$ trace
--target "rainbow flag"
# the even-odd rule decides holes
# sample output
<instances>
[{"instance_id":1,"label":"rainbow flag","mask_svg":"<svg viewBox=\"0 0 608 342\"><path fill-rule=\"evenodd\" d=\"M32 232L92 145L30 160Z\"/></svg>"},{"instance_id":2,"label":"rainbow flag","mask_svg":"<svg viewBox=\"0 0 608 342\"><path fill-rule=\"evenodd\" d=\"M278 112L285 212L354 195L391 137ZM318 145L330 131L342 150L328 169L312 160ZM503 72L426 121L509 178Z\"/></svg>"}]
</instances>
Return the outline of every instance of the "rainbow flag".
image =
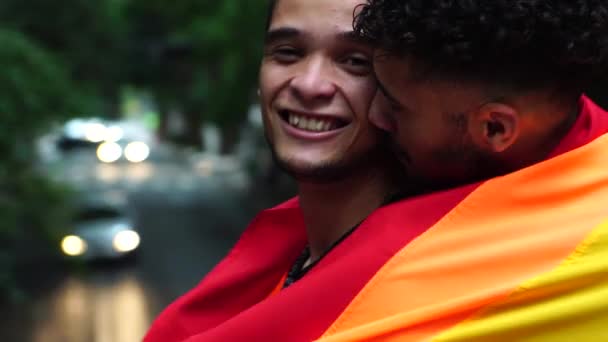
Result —
<instances>
[{"instance_id":1,"label":"rainbow flag","mask_svg":"<svg viewBox=\"0 0 608 342\"><path fill-rule=\"evenodd\" d=\"M608 133L608 114L583 97L581 114L575 126L550 159L525 169L480 183L409 199L378 209L349 237L324 258L303 278L285 290L277 291L281 280L306 243L304 226L296 199L259 214L228 256L196 288L169 307L154 323L145 341L323 341L608 341Z\"/></svg>"}]
</instances>

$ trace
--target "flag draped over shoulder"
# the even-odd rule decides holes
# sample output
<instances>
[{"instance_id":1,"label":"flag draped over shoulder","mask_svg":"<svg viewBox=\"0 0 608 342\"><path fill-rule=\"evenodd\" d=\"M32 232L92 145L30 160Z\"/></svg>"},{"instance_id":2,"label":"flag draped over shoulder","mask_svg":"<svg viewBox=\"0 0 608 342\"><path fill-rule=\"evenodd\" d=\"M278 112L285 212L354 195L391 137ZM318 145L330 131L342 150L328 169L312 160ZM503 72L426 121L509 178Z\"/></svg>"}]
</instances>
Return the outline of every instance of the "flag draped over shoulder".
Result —
<instances>
[{"instance_id":1,"label":"flag draped over shoulder","mask_svg":"<svg viewBox=\"0 0 608 342\"><path fill-rule=\"evenodd\" d=\"M583 147L521 171L483 183L431 228L396 254L369 282L325 333L321 341L365 341L369 340L396 341L572 341L578 339L608 342L608 134Z\"/></svg>"},{"instance_id":2,"label":"flag draped over shoulder","mask_svg":"<svg viewBox=\"0 0 608 342\"><path fill-rule=\"evenodd\" d=\"M145 341L324 341L574 341L578 340L608 341L608 241L608 133L608 114L583 97L581 114L576 124L548 160L519 171L480 183L409 199L378 209L349 237L324 258L304 277L286 290L272 293L305 244L305 235L296 200L267 212L256 220L230 254L198 287L174 304L158 318Z\"/></svg>"}]
</instances>

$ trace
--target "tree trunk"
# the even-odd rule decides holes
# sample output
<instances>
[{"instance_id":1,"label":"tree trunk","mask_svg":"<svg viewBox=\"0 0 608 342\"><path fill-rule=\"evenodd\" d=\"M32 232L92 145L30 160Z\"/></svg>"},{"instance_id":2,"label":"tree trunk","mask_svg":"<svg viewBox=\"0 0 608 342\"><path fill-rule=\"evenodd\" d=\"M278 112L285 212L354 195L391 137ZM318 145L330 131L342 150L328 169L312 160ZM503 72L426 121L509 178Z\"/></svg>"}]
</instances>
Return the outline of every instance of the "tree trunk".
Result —
<instances>
[{"instance_id":1,"label":"tree trunk","mask_svg":"<svg viewBox=\"0 0 608 342\"><path fill-rule=\"evenodd\" d=\"M184 135L185 140L187 144L195 147L199 150L201 150L205 147L203 146L202 131L202 120L201 116L198 111L190 111L186 112L186 123Z\"/></svg>"},{"instance_id":2,"label":"tree trunk","mask_svg":"<svg viewBox=\"0 0 608 342\"><path fill-rule=\"evenodd\" d=\"M228 124L220 127L221 133L221 144L220 153L223 155L233 153L238 142L239 136L239 128L237 124Z\"/></svg>"}]
</instances>

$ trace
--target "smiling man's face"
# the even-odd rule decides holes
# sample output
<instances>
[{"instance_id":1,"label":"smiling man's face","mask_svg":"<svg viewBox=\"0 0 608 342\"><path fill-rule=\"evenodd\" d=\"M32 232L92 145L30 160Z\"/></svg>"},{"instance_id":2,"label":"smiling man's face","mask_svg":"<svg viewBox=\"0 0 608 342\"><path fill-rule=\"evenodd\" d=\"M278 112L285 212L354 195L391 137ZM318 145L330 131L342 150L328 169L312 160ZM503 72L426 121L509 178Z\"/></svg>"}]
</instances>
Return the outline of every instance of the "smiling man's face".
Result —
<instances>
[{"instance_id":1,"label":"smiling man's face","mask_svg":"<svg viewBox=\"0 0 608 342\"><path fill-rule=\"evenodd\" d=\"M376 90L376 85L372 70L372 48L357 38L352 31L354 10L361 0L280 0L275 8L266 37L264 52L260 73L260 93L267 138L279 163L297 178L318 181L340 177L365 164L376 151L381 133L368 122L368 112Z\"/></svg>"}]
</instances>

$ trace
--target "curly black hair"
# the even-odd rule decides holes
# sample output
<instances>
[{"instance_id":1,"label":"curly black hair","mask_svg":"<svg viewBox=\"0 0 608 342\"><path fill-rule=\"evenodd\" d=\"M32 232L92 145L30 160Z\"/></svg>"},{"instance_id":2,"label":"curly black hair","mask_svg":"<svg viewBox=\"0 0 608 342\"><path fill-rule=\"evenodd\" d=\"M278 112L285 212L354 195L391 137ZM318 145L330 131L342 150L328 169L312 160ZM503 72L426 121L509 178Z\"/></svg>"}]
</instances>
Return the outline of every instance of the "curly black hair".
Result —
<instances>
[{"instance_id":1,"label":"curly black hair","mask_svg":"<svg viewBox=\"0 0 608 342\"><path fill-rule=\"evenodd\" d=\"M357 32L391 54L410 57L429 67L430 74L445 78L485 81L501 84L518 89L554 85L565 87L570 91L582 92L598 77L604 77L608 69L608 0L368 0L355 19L354 27Z\"/></svg>"}]
</instances>

